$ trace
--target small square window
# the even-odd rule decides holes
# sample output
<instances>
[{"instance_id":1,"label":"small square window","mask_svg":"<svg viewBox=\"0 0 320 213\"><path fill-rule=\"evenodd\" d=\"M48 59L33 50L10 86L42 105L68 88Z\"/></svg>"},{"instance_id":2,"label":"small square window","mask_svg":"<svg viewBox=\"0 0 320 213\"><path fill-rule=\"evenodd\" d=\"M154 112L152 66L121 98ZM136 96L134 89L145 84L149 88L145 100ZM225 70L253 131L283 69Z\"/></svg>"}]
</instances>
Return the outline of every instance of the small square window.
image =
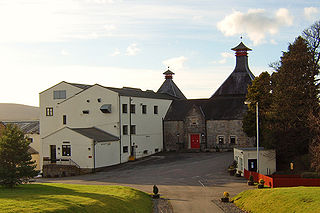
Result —
<instances>
[{"instance_id":1,"label":"small square window","mask_svg":"<svg viewBox=\"0 0 320 213\"><path fill-rule=\"evenodd\" d=\"M53 99L66 99L66 90L55 90L57 91L53 91Z\"/></svg>"},{"instance_id":2,"label":"small square window","mask_svg":"<svg viewBox=\"0 0 320 213\"><path fill-rule=\"evenodd\" d=\"M47 107L46 110L46 116L53 116L53 108L51 107Z\"/></svg>"},{"instance_id":3,"label":"small square window","mask_svg":"<svg viewBox=\"0 0 320 213\"><path fill-rule=\"evenodd\" d=\"M128 153L128 146L123 146L123 153Z\"/></svg>"},{"instance_id":4,"label":"small square window","mask_svg":"<svg viewBox=\"0 0 320 213\"><path fill-rule=\"evenodd\" d=\"M122 113L127 113L128 111L128 105L126 104L122 104Z\"/></svg>"},{"instance_id":5,"label":"small square window","mask_svg":"<svg viewBox=\"0 0 320 213\"><path fill-rule=\"evenodd\" d=\"M218 143L220 144L224 144L224 136L219 136L218 139Z\"/></svg>"},{"instance_id":6,"label":"small square window","mask_svg":"<svg viewBox=\"0 0 320 213\"><path fill-rule=\"evenodd\" d=\"M154 106L154 114L158 114L158 106Z\"/></svg>"},{"instance_id":7,"label":"small square window","mask_svg":"<svg viewBox=\"0 0 320 213\"><path fill-rule=\"evenodd\" d=\"M62 156L71 156L71 145L62 145Z\"/></svg>"},{"instance_id":8,"label":"small square window","mask_svg":"<svg viewBox=\"0 0 320 213\"><path fill-rule=\"evenodd\" d=\"M123 125L123 130L122 128L123 131L123 135L128 135L128 125Z\"/></svg>"},{"instance_id":9,"label":"small square window","mask_svg":"<svg viewBox=\"0 0 320 213\"><path fill-rule=\"evenodd\" d=\"M146 114L147 112L147 105L142 105L142 114Z\"/></svg>"},{"instance_id":10,"label":"small square window","mask_svg":"<svg viewBox=\"0 0 320 213\"><path fill-rule=\"evenodd\" d=\"M134 114L135 112L135 106L136 105L132 104L130 106L130 113Z\"/></svg>"},{"instance_id":11,"label":"small square window","mask_svg":"<svg viewBox=\"0 0 320 213\"><path fill-rule=\"evenodd\" d=\"M131 125L130 130L130 134L134 134L132 135L136 134L136 125Z\"/></svg>"}]
</instances>

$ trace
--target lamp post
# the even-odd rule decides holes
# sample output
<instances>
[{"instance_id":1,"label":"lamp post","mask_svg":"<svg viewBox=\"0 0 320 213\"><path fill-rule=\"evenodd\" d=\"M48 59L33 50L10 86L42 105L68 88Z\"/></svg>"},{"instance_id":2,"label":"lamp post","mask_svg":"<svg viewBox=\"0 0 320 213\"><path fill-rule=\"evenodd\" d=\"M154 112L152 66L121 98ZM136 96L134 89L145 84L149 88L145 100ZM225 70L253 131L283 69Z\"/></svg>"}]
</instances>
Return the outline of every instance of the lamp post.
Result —
<instances>
[{"instance_id":1,"label":"lamp post","mask_svg":"<svg viewBox=\"0 0 320 213\"><path fill-rule=\"evenodd\" d=\"M259 172L259 105L257 101L256 104L256 128L257 136L256 134L257 144L257 172ZM252 103L250 101L246 101L245 100L244 104L248 105Z\"/></svg>"}]
</instances>

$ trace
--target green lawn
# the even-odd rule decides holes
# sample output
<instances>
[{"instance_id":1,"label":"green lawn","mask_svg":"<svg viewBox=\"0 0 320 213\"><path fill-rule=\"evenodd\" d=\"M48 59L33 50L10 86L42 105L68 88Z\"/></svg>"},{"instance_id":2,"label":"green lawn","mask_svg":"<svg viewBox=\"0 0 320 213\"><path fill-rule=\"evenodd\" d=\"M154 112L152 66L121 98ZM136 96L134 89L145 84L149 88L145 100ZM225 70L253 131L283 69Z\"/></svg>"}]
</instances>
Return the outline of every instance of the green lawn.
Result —
<instances>
[{"instance_id":1,"label":"green lawn","mask_svg":"<svg viewBox=\"0 0 320 213\"><path fill-rule=\"evenodd\" d=\"M120 213L152 213L152 202L150 196L143 192L128 187L118 186L94 185L53 184L28 184L26 185L22 185L14 189L2 188L0 186L0 212L72 212L92 212L97 213L101 212Z\"/></svg>"},{"instance_id":2,"label":"green lawn","mask_svg":"<svg viewBox=\"0 0 320 213\"><path fill-rule=\"evenodd\" d=\"M256 213L277 212L305 212L303 213L310 212L320 212L320 187L291 187L289 188L260 189L248 190L240 193L233 198L235 204L242 209L248 212Z\"/></svg>"}]
</instances>

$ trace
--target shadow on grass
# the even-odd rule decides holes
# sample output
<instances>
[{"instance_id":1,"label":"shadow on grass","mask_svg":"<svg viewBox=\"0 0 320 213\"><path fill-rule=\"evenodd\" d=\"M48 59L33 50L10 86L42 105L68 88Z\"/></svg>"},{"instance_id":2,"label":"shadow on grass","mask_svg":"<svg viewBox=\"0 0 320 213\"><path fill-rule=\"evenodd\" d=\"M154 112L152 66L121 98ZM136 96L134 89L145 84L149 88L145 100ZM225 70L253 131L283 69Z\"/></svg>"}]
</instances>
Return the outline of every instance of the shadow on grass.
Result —
<instances>
[{"instance_id":1,"label":"shadow on grass","mask_svg":"<svg viewBox=\"0 0 320 213\"><path fill-rule=\"evenodd\" d=\"M151 199L144 193L130 188L114 186L94 186L51 184L47 185L37 184L31 184L29 185L23 185L12 189L4 188L0 188L0 199L8 199L12 200L11 206L16 205L16 212L20 212L19 208L33 212L113 212L151 212L152 206Z\"/></svg>"}]
</instances>

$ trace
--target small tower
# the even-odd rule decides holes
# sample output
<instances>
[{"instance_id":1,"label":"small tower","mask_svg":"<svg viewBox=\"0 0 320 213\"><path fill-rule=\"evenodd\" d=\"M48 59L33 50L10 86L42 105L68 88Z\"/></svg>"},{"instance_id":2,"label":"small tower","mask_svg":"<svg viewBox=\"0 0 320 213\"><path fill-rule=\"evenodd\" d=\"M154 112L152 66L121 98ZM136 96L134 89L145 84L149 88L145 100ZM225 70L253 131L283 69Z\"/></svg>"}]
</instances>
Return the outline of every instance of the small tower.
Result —
<instances>
[{"instance_id":1,"label":"small tower","mask_svg":"<svg viewBox=\"0 0 320 213\"><path fill-rule=\"evenodd\" d=\"M212 96L211 98L219 96L241 95L245 96L247 93L247 88L254 78L254 76L250 70L248 64L248 51L251 51L251 49L247 47L241 42L239 45L231 49L231 50L235 51L236 61L236 65L233 71L230 75L225 81Z\"/></svg>"},{"instance_id":2,"label":"small tower","mask_svg":"<svg viewBox=\"0 0 320 213\"><path fill-rule=\"evenodd\" d=\"M164 82L158 90L157 93L161 93L170 95L171 96L176 99L180 99L185 100L186 98L179 88L176 85L173 81L172 79L174 74L176 74L171 71L168 66L168 70L163 73L165 76L165 80Z\"/></svg>"}]
</instances>

